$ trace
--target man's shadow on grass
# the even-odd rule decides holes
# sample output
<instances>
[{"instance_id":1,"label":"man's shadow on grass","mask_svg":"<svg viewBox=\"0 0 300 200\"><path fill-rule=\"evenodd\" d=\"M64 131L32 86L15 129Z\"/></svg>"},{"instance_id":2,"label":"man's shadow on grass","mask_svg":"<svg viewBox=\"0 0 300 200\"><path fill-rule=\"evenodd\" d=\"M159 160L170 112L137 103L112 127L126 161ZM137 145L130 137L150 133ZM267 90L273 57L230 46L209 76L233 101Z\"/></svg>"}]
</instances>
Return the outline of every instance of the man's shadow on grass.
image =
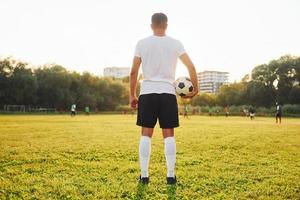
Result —
<instances>
[{"instance_id":1,"label":"man's shadow on grass","mask_svg":"<svg viewBox=\"0 0 300 200\"><path fill-rule=\"evenodd\" d=\"M176 185L167 185L167 190L168 200L175 200L176 198Z\"/></svg>"},{"instance_id":2,"label":"man's shadow on grass","mask_svg":"<svg viewBox=\"0 0 300 200\"><path fill-rule=\"evenodd\" d=\"M148 187L149 186L141 183L138 183L137 186L137 191L134 199L139 200L144 199L145 197L145 192L147 191ZM175 200L176 198L176 185L167 185L167 190L168 200Z\"/></svg>"},{"instance_id":3,"label":"man's shadow on grass","mask_svg":"<svg viewBox=\"0 0 300 200\"><path fill-rule=\"evenodd\" d=\"M141 183L138 183L137 186L137 190L136 195L134 199L139 200L144 199L145 195L145 191L146 191L148 187L149 186Z\"/></svg>"}]
</instances>

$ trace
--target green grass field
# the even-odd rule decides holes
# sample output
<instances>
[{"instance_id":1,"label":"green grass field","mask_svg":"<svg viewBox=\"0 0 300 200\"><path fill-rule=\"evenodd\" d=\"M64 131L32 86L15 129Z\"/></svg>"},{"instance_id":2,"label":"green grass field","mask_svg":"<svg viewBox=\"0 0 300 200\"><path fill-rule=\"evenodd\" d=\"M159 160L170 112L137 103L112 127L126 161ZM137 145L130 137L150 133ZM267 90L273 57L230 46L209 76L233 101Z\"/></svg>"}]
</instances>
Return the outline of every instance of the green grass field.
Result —
<instances>
[{"instance_id":1,"label":"green grass field","mask_svg":"<svg viewBox=\"0 0 300 200\"><path fill-rule=\"evenodd\" d=\"M181 119L181 127L176 130L177 154L177 170L178 184L172 187L165 185L166 170L161 131L157 128L152 141L152 151L150 165L150 184L146 186L139 185L136 178L139 176L138 149L140 130L135 124L135 116L127 115L107 115L79 116L73 117L55 116L0 116L0 199L7 199L176 199L300 199L300 119L284 119L281 125L275 124L273 118L257 118L251 122L249 118L235 117L202 117L194 116L190 119Z\"/></svg>"}]
</instances>

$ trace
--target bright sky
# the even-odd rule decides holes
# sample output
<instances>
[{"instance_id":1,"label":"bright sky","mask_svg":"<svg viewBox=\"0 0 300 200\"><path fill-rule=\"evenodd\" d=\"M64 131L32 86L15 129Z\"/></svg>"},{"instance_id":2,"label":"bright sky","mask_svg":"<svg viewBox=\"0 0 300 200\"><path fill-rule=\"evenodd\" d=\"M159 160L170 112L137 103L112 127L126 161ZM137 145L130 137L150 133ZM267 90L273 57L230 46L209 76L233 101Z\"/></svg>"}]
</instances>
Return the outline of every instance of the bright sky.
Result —
<instances>
[{"instance_id":1,"label":"bright sky","mask_svg":"<svg viewBox=\"0 0 300 200\"><path fill-rule=\"evenodd\" d=\"M75 70L80 72L88 71L101 76L104 67L113 66L130 67L135 45L138 40L151 35L150 22L151 15L155 12L163 12L167 14L169 19L169 26L167 34L181 41L199 71L206 70L215 70L228 71L230 75L230 81L239 80L255 66L279 57L285 54L300 56L300 0L294 0L197 0L154 0L148 1L142 0L44 0L0 0L0 7L0 56L12 56L18 59L28 61L35 65L55 62L64 66L71 70ZM177 76L187 74L186 70L180 62L177 69Z\"/></svg>"}]
</instances>

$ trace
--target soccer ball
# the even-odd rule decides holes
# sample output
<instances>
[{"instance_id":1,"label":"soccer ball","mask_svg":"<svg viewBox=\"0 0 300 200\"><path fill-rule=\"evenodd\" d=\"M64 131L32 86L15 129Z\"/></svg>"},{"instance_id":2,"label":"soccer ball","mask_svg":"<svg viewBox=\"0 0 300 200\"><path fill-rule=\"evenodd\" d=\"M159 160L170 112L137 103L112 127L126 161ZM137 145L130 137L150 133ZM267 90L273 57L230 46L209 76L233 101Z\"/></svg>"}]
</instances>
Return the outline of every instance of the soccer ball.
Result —
<instances>
[{"instance_id":1,"label":"soccer ball","mask_svg":"<svg viewBox=\"0 0 300 200\"><path fill-rule=\"evenodd\" d=\"M178 95L182 97L186 96L188 94L193 91L193 87L192 83L190 79L186 77L182 77L178 78L175 82L175 90Z\"/></svg>"}]
</instances>

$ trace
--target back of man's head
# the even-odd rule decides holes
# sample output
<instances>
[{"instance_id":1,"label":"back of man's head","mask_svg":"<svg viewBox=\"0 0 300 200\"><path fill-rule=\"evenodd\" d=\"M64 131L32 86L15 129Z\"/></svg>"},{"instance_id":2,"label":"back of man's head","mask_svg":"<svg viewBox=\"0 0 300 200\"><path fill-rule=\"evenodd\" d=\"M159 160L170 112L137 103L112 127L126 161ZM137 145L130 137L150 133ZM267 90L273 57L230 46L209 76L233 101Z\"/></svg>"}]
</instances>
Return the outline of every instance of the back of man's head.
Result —
<instances>
[{"instance_id":1,"label":"back of man's head","mask_svg":"<svg viewBox=\"0 0 300 200\"><path fill-rule=\"evenodd\" d=\"M152 25L152 26L157 27L165 27L167 24L168 20L167 16L163 13L156 13L154 14L153 14L151 19Z\"/></svg>"}]
</instances>

